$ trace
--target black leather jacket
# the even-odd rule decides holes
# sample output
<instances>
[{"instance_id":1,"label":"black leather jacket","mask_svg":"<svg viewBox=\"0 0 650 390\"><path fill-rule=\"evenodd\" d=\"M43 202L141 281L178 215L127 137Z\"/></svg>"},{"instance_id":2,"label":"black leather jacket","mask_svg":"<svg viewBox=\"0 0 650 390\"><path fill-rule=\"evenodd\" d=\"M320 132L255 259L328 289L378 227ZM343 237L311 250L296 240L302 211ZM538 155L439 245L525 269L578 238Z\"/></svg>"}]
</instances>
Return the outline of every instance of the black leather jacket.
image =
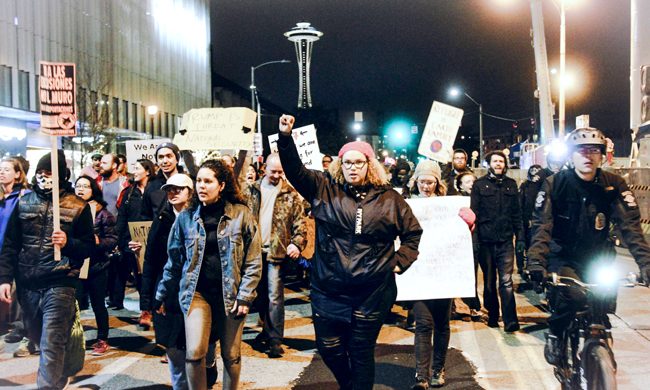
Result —
<instances>
[{"instance_id":1,"label":"black leather jacket","mask_svg":"<svg viewBox=\"0 0 650 390\"><path fill-rule=\"evenodd\" d=\"M640 212L635 198L622 176L599 169L594 182L585 182L578 177L573 169L561 171L546 179L538 195L533 216L533 240L528 252L529 264L547 266L550 271L556 271L554 267L563 265L579 271L587 271L587 266L598 260L613 261L615 255L613 242L609 238L610 222L615 223L622 232L622 236L635 260L640 267L650 262L650 248L645 240L640 224Z\"/></svg>"},{"instance_id":2,"label":"black leather jacket","mask_svg":"<svg viewBox=\"0 0 650 390\"><path fill-rule=\"evenodd\" d=\"M494 178L487 175L475 180L471 193L471 209L476 215L477 238L479 242L500 242L511 241L515 234L517 241L525 241L522 220L521 210L518 197L518 189L515 180L504 176L501 184Z\"/></svg>"},{"instance_id":3,"label":"black leather jacket","mask_svg":"<svg viewBox=\"0 0 650 390\"><path fill-rule=\"evenodd\" d=\"M61 261L55 261L52 241L53 223L51 195L43 194L39 189L21 198L8 222L7 231L0 255L0 284L10 283L15 276L18 285L31 290L39 290L62 286L74 287L84 259L91 256L95 247L94 229L91 211L86 202L74 194L68 184L60 193L60 220L61 230L66 233L67 243L61 250Z\"/></svg>"}]
</instances>

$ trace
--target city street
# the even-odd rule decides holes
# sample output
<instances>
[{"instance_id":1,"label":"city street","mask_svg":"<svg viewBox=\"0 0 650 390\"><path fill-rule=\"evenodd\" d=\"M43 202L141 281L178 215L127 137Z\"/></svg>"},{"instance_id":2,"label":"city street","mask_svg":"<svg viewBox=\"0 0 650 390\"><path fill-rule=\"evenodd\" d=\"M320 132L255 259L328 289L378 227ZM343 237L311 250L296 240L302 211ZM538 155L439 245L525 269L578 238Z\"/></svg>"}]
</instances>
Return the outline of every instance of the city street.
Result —
<instances>
[{"instance_id":1,"label":"city street","mask_svg":"<svg viewBox=\"0 0 650 390\"><path fill-rule=\"evenodd\" d=\"M559 389L559 385L543 356L543 335L546 329L545 317L539 297L532 290L517 294L518 311L523 330L509 335L501 329L489 329L484 323L459 320L452 321L452 337L446 365L446 389ZM255 350L253 340L260 330L257 324L257 314L251 314L248 318L244 334L242 375L240 389L338 389L337 384L316 351L307 291L295 282L287 284L286 294L287 306L284 357L270 360L265 353ZM112 347L105 356L93 357L88 350L84 369L73 381L72 388L89 389L171 389L168 365L159 362L164 350L152 343L153 331L141 331L136 324L138 313L137 293L131 291L124 310L111 312L111 329L109 343ZM650 371L650 290L642 287L620 287L619 292L617 316L611 316L615 341L614 349L618 366L618 388L622 390L646 389ZM376 356L377 360L376 389L410 389L414 382L413 332L397 326L403 320L406 312L396 305L392 314L380 335ZM0 343L0 388L18 390L35 388L38 357L13 358L12 353L18 345ZM637 270L630 256L620 252L616 264L622 277L630 270ZM95 334L94 321L91 310L82 312L87 341L92 342ZM220 379L214 388L222 388Z\"/></svg>"}]
</instances>

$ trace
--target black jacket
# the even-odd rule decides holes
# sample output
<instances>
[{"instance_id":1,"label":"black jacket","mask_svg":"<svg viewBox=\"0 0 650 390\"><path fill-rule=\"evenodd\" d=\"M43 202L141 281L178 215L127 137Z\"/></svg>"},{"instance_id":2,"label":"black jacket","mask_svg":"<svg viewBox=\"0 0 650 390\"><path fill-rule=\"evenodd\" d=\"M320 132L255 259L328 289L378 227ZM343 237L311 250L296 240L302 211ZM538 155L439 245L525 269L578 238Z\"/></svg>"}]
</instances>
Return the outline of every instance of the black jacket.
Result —
<instances>
[{"instance_id":1,"label":"black jacket","mask_svg":"<svg viewBox=\"0 0 650 390\"><path fill-rule=\"evenodd\" d=\"M447 186L447 195L458 195L459 193L455 186L455 179L458 173L468 171L473 172L472 168L468 165L463 171L457 172L453 166L453 162L449 162L443 168L441 176L441 180L444 181Z\"/></svg>"},{"instance_id":2,"label":"black jacket","mask_svg":"<svg viewBox=\"0 0 650 390\"><path fill-rule=\"evenodd\" d=\"M500 185L495 178L486 175L475 180L471 193L471 209L476 215L477 238L479 242L500 242L511 241L515 234L517 241L524 241L524 236L520 206L519 202L517 185L514 179L503 176L503 181Z\"/></svg>"},{"instance_id":3,"label":"black jacket","mask_svg":"<svg viewBox=\"0 0 650 390\"><path fill-rule=\"evenodd\" d=\"M601 259L612 261L615 255L613 242L609 238L610 222L615 223L622 232L622 236L639 267L650 262L650 248L645 240L640 224L640 212L635 198L622 176L599 169L594 182L585 182L578 177L573 169L561 171L546 179L538 195L533 216L533 239L528 254L530 264L541 265L555 271L554 266L560 263L576 270L584 271L586 266Z\"/></svg>"},{"instance_id":4,"label":"black jacket","mask_svg":"<svg viewBox=\"0 0 650 390\"><path fill-rule=\"evenodd\" d=\"M176 218L171 205L166 201L164 207L154 220L150 229L147 242L142 277L142 285L140 297L140 303L143 310L151 310L152 305L158 283L162 277L164 267L168 261L167 246L170 231ZM165 306L173 305L178 306L177 294L173 296L175 301ZM179 307L178 312L181 312Z\"/></svg>"},{"instance_id":5,"label":"black jacket","mask_svg":"<svg viewBox=\"0 0 650 390\"><path fill-rule=\"evenodd\" d=\"M308 170L302 164L291 137L280 135L278 143L282 164L287 178L301 195L312 205L311 211L316 223L316 252L312 260L313 268L311 280L312 294L312 307L316 314L326 317L350 322L353 310L366 311L378 305L379 300L385 300L385 295L394 293L394 267L398 264L404 271L416 260L422 229L405 200L388 185L379 187L370 187L364 199L356 198L351 186L336 183L329 173ZM354 234L359 210L361 210L361 234ZM401 243L399 250L394 250L394 241L399 236Z\"/></svg>"},{"instance_id":6,"label":"black jacket","mask_svg":"<svg viewBox=\"0 0 650 390\"><path fill-rule=\"evenodd\" d=\"M99 239L99 244L97 244L93 253L90 259L89 279L98 275L109 266L109 255L115 248L117 244L117 236L115 230L116 221L114 216L109 212L107 208L103 207L96 212L94 224L94 233Z\"/></svg>"},{"instance_id":7,"label":"black jacket","mask_svg":"<svg viewBox=\"0 0 650 390\"><path fill-rule=\"evenodd\" d=\"M0 256L0 284L9 283L15 278L18 286L31 290L40 290L60 286L74 287L84 260L92 255L95 245L94 229L91 211L86 202L74 194L69 184L61 182L60 195L60 220L61 230L66 233L67 243L61 250L61 261L54 261L54 248L52 242L53 225L52 212L52 196L43 193L38 189L22 197L9 219Z\"/></svg>"},{"instance_id":8,"label":"black jacket","mask_svg":"<svg viewBox=\"0 0 650 390\"><path fill-rule=\"evenodd\" d=\"M167 179L164 175L161 168L154 177L150 179L148 184L145 188L142 198L142 203L140 216L142 221L153 221L157 214L165 204L167 199L166 192L160 188L166 183ZM179 173L183 173L182 172L179 166Z\"/></svg>"}]
</instances>

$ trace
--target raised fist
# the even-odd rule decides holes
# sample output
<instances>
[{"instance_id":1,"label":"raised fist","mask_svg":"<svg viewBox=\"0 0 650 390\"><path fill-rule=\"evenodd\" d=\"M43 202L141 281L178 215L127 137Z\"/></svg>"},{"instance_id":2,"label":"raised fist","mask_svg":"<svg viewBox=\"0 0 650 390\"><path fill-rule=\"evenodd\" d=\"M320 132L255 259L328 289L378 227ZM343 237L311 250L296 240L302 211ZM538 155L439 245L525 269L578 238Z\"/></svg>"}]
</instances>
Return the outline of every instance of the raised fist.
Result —
<instances>
[{"instance_id":1,"label":"raised fist","mask_svg":"<svg viewBox=\"0 0 650 390\"><path fill-rule=\"evenodd\" d=\"M279 129L281 133L285 134L286 135L290 135L292 129L295 122L295 118L293 116L284 114L280 118Z\"/></svg>"}]
</instances>

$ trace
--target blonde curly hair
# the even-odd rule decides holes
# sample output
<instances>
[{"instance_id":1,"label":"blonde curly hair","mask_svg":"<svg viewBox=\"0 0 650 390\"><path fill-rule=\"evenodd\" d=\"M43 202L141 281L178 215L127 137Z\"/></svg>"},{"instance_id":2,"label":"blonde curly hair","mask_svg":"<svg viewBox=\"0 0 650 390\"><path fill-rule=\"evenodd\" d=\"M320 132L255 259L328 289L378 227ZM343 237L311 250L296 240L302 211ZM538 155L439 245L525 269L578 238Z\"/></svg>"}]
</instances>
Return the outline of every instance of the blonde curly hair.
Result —
<instances>
[{"instance_id":1,"label":"blonde curly hair","mask_svg":"<svg viewBox=\"0 0 650 390\"><path fill-rule=\"evenodd\" d=\"M368 168L365 180L365 183L369 183L375 187L379 187L388 184L388 178L386 172L379 161L373 158L367 158L368 164ZM342 185L346 183L343 171L342 162L342 158L339 158L331 163L328 171L336 183Z\"/></svg>"}]
</instances>

